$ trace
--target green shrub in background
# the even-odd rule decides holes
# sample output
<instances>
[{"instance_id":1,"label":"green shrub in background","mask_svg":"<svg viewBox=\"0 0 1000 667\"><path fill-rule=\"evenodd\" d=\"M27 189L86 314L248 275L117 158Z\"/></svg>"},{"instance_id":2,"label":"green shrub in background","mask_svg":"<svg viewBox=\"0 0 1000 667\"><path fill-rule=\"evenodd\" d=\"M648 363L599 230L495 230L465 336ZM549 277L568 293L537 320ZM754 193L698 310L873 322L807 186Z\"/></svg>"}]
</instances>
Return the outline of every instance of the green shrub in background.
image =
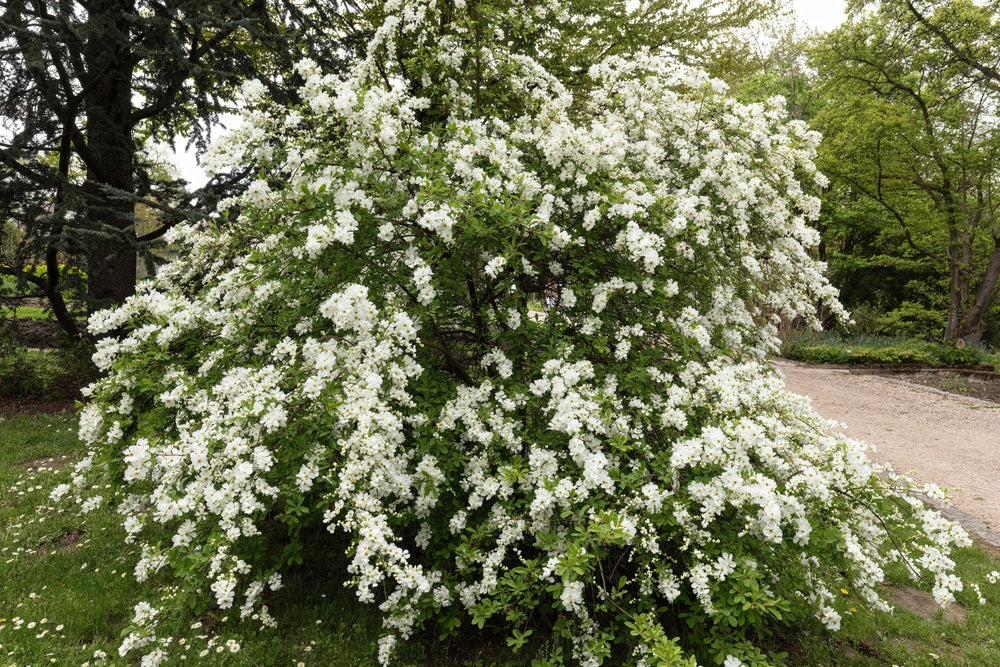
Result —
<instances>
[{"instance_id":1,"label":"green shrub in background","mask_svg":"<svg viewBox=\"0 0 1000 667\"><path fill-rule=\"evenodd\" d=\"M17 277L9 275L0 275L0 298L22 297L29 298L41 298L45 295L36 285L25 282L20 284Z\"/></svg>"},{"instance_id":2,"label":"green shrub in background","mask_svg":"<svg viewBox=\"0 0 1000 667\"><path fill-rule=\"evenodd\" d=\"M955 345L910 338L866 336L842 337L834 332L814 333L798 333L784 342L780 351L782 356L789 359L814 363L859 364L918 364L932 366L989 366L995 369L1000 363L1000 355L982 345Z\"/></svg>"},{"instance_id":3,"label":"green shrub in background","mask_svg":"<svg viewBox=\"0 0 1000 667\"><path fill-rule=\"evenodd\" d=\"M910 338L918 338L939 335L945 330L947 315L947 310L929 308L924 304L911 301L904 301L898 307L884 315L879 321L881 333Z\"/></svg>"},{"instance_id":4,"label":"green shrub in background","mask_svg":"<svg viewBox=\"0 0 1000 667\"><path fill-rule=\"evenodd\" d=\"M69 399L78 397L80 388L94 379L96 372L89 358L90 350L84 346L71 346L49 350L30 349L16 341L10 333L0 329L0 397L28 397L47 400Z\"/></svg>"},{"instance_id":5,"label":"green shrub in background","mask_svg":"<svg viewBox=\"0 0 1000 667\"><path fill-rule=\"evenodd\" d=\"M35 284L17 276L2 274L0 278L0 317L7 316L39 318L48 316L47 300L43 290ZM79 267L63 264L59 264L60 278L64 286L62 291L73 316L82 316L86 292L86 272ZM37 277L46 277L46 267L40 264L24 266L24 270Z\"/></svg>"},{"instance_id":6,"label":"green shrub in background","mask_svg":"<svg viewBox=\"0 0 1000 667\"><path fill-rule=\"evenodd\" d=\"M894 338L931 338L942 335L945 329L947 313L944 309L929 307L923 303L912 301L904 301L895 308L887 309L879 303L865 303L851 308L852 317L855 323L851 330L853 334L858 335ZM984 336L984 340L990 340Z\"/></svg>"}]
</instances>

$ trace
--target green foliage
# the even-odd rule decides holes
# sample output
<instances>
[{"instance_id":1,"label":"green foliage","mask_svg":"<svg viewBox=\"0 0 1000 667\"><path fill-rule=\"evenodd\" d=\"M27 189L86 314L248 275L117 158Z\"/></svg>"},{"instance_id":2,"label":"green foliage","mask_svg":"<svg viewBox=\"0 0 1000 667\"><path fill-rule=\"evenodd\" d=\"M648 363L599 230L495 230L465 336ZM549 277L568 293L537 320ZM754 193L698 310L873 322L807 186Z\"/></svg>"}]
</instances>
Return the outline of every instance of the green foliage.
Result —
<instances>
[{"instance_id":1,"label":"green foliage","mask_svg":"<svg viewBox=\"0 0 1000 667\"><path fill-rule=\"evenodd\" d=\"M843 337L833 333L801 333L789 338L781 347L781 355L789 359L814 363L855 364L916 364L932 366L990 366L1000 369L1000 356L979 345L937 343L915 338L866 336Z\"/></svg>"},{"instance_id":2,"label":"green foliage","mask_svg":"<svg viewBox=\"0 0 1000 667\"><path fill-rule=\"evenodd\" d=\"M7 300L28 299L43 299L45 295L44 291L37 283L29 281L29 277L34 278L47 279L47 268L43 265L27 265L13 269L11 273L0 273L0 304ZM77 266L59 264L59 270L60 278L63 282L67 300L82 302L86 293L86 286L87 278L85 270Z\"/></svg>"},{"instance_id":3,"label":"green foliage","mask_svg":"<svg viewBox=\"0 0 1000 667\"><path fill-rule=\"evenodd\" d=\"M1000 150L1000 126L993 111L999 90L991 67L976 59L995 43L996 6L984 7L962 0L934 0L917 3L891 0L877 3L857 2L847 22L818 41L810 51L826 102L812 122L825 135L818 160L835 185L826 197L827 209L823 224L834 283L841 287L849 308L863 307L886 314L877 332L979 339L995 294L1000 254L993 198Z\"/></svg>"},{"instance_id":4,"label":"green foliage","mask_svg":"<svg viewBox=\"0 0 1000 667\"><path fill-rule=\"evenodd\" d=\"M78 342L74 345L48 350L29 349L14 339L11 333L0 326L0 397L28 397L40 399L71 399L77 397L80 389L95 378L97 372L89 359L90 350L85 343Z\"/></svg>"},{"instance_id":5,"label":"green foliage","mask_svg":"<svg viewBox=\"0 0 1000 667\"><path fill-rule=\"evenodd\" d=\"M880 333L906 337L925 337L940 336L944 333L947 313L940 310L933 310L920 303L908 301L903 301L899 306L885 315L878 323Z\"/></svg>"},{"instance_id":6,"label":"green foliage","mask_svg":"<svg viewBox=\"0 0 1000 667\"><path fill-rule=\"evenodd\" d=\"M6 257L14 255L22 237L22 233L11 219L4 219L0 221L0 257Z\"/></svg>"}]
</instances>

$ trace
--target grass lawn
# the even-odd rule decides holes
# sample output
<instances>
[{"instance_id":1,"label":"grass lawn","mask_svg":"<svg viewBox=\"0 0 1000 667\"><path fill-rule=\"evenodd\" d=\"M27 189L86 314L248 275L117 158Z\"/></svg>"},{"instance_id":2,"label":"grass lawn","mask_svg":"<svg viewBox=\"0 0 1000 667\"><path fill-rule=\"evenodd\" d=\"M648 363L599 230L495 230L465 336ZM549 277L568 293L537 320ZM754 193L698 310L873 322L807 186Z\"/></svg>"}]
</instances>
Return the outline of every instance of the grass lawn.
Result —
<instances>
[{"instance_id":1,"label":"grass lawn","mask_svg":"<svg viewBox=\"0 0 1000 667\"><path fill-rule=\"evenodd\" d=\"M150 583L140 586L131 575L137 556L125 541L115 511L103 508L84 516L54 507L48 500L49 491L72 475L73 463L85 454L75 435L72 416L5 417L0 420L0 666L138 664L136 655L120 658L117 651L121 636ZM334 538L323 534L315 547L325 558L306 557L312 568L285 573L286 586L273 603L278 629L261 631L254 623L236 623L237 613L204 612L179 621L162 639L179 656L168 664L357 666L374 664L380 623L376 611L357 602L340 581L344 563ZM974 548L959 553L960 568L969 581L980 581L985 606L968 585L961 597L962 619L934 610L924 617L898 608L894 615L859 610L846 618L841 632L834 635L797 635L776 639L775 648L789 652L788 665L1000 665L1000 587L985 583L986 576L1000 566L985 550ZM469 631L443 644L432 634L406 646L400 665L498 665L519 663L491 636ZM889 582L901 586L913 586L902 571L890 573ZM151 584L167 588L170 579L162 574ZM896 595L913 598L920 593L903 587Z\"/></svg>"},{"instance_id":2,"label":"grass lawn","mask_svg":"<svg viewBox=\"0 0 1000 667\"><path fill-rule=\"evenodd\" d=\"M43 319L48 316L48 312L44 308L33 306L21 306L10 309L11 316L16 317L39 319Z\"/></svg>"},{"instance_id":3,"label":"grass lawn","mask_svg":"<svg viewBox=\"0 0 1000 667\"><path fill-rule=\"evenodd\" d=\"M85 452L75 435L75 421L71 416L5 417L0 422L0 666L138 664L136 652L123 659L116 650L131 620L135 603L148 597L147 585L136 584L132 573L137 557L132 546L126 545L118 516L112 509L102 508L83 516L54 507L48 500L49 491L72 476L74 462L84 457ZM285 585L274 605L279 628L261 631L258 624L236 622L239 613L195 613L172 629L176 638L165 638L184 659L170 664L195 663L209 665L312 665L346 667L375 664L380 626L377 610L357 602L352 592L343 586L341 575L346 563L325 533L317 547L328 554L324 568L285 573ZM405 648L402 665L496 665L497 644L480 637L471 645L457 640L427 648L416 644ZM170 586L165 577L153 585ZM235 641L239 651L229 649Z\"/></svg>"}]
</instances>

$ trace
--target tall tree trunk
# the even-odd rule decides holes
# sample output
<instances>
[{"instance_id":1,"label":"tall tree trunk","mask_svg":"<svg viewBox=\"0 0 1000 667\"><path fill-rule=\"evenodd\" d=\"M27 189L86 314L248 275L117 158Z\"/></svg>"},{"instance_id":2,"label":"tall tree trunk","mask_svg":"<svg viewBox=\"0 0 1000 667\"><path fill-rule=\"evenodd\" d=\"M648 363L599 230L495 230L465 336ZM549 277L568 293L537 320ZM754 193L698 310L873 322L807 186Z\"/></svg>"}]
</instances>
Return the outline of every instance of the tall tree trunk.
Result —
<instances>
[{"instance_id":1,"label":"tall tree trunk","mask_svg":"<svg viewBox=\"0 0 1000 667\"><path fill-rule=\"evenodd\" d=\"M132 83L134 63L128 36L128 17L134 13L132 0L97 0L89 8L88 25L89 33L85 56L91 91L86 102L87 174L86 189L91 196L90 215L98 231L88 251L88 311L122 302L135 291L136 271L136 255L134 223L133 180L136 147L132 135Z\"/></svg>"},{"instance_id":2,"label":"tall tree trunk","mask_svg":"<svg viewBox=\"0 0 1000 667\"><path fill-rule=\"evenodd\" d=\"M80 338L81 332L69 312L67 305L59 288L59 278L60 272L58 260L58 254L55 248L50 245L46 253L46 280L43 288L57 322L63 330L73 340Z\"/></svg>"},{"instance_id":3,"label":"tall tree trunk","mask_svg":"<svg viewBox=\"0 0 1000 667\"><path fill-rule=\"evenodd\" d=\"M982 336L984 329L983 319L987 310L992 304L997 296L998 282L1000 282L1000 239L994 239L994 245L980 284L976 292L962 329L961 335L974 341L978 341Z\"/></svg>"},{"instance_id":4,"label":"tall tree trunk","mask_svg":"<svg viewBox=\"0 0 1000 667\"><path fill-rule=\"evenodd\" d=\"M945 340L953 340L959 337L962 325L964 305L962 298L960 260L960 245L957 229L953 224L949 231L950 241L948 249L948 258L950 278L949 283L949 304L945 335Z\"/></svg>"}]
</instances>

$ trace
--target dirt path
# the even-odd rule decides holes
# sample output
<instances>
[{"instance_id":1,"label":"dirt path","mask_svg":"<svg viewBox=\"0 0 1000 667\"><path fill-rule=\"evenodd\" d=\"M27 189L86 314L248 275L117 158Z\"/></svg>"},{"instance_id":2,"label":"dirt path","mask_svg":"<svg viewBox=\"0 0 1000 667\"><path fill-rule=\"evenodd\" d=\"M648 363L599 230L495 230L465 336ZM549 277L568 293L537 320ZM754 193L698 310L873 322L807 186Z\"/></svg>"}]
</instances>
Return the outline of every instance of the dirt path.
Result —
<instances>
[{"instance_id":1,"label":"dirt path","mask_svg":"<svg viewBox=\"0 0 1000 667\"><path fill-rule=\"evenodd\" d=\"M824 417L846 424L846 434L874 445L873 460L886 463L922 482L932 482L949 489L956 508L980 520L993 530L1000 531L1000 406L869 375L857 375L845 370L780 361L775 364L784 375L788 389L810 398L815 409Z\"/></svg>"}]
</instances>

